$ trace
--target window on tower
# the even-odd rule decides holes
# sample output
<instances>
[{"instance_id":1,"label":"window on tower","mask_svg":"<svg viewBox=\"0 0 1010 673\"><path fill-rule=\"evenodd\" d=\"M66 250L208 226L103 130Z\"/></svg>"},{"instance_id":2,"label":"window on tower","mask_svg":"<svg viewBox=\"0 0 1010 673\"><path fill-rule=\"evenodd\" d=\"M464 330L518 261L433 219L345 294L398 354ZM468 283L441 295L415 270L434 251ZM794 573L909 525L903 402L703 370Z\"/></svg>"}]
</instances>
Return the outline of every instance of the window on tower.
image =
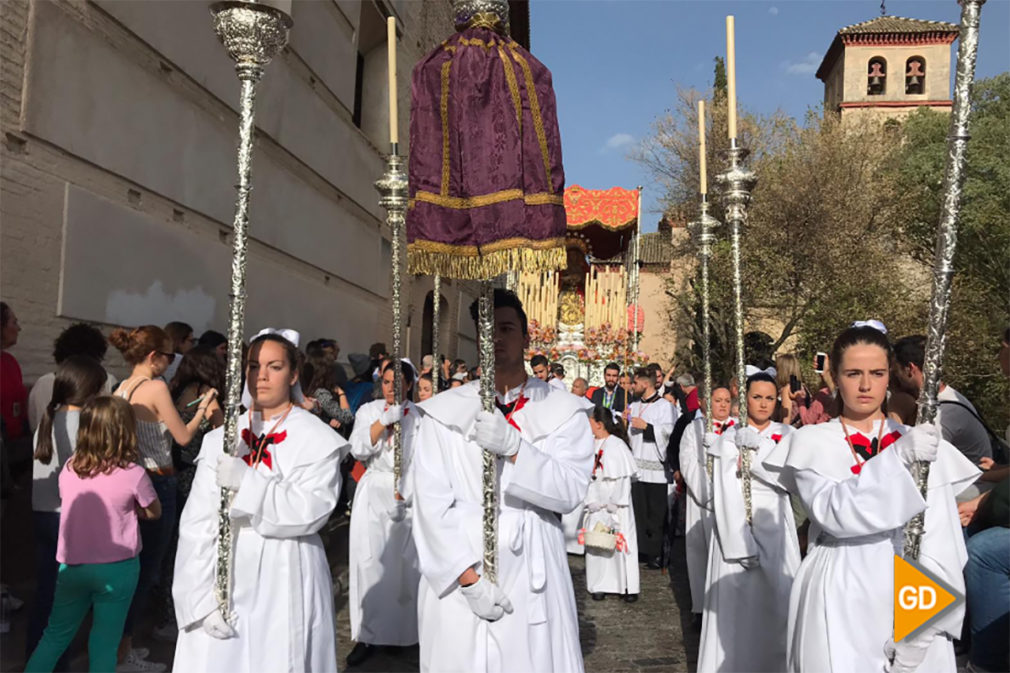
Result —
<instances>
[{"instance_id":1,"label":"window on tower","mask_svg":"<svg viewBox=\"0 0 1010 673\"><path fill-rule=\"evenodd\" d=\"M905 74L905 94L921 94L925 92L924 85L926 66L925 59L918 56L911 57L906 61Z\"/></svg>"},{"instance_id":2,"label":"window on tower","mask_svg":"<svg viewBox=\"0 0 1010 673\"><path fill-rule=\"evenodd\" d=\"M887 61L882 57L873 57L868 61L867 88L867 95L883 95L886 90L886 83Z\"/></svg>"}]
</instances>

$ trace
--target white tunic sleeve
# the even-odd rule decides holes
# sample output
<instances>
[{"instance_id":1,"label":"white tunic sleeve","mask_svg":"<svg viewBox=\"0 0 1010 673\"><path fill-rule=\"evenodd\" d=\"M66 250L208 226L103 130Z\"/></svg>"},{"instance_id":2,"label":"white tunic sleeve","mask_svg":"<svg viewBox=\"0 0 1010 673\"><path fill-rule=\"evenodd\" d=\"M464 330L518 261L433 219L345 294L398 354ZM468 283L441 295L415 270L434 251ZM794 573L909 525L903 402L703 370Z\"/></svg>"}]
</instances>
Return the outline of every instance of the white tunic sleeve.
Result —
<instances>
[{"instance_id":1,"label":"white tunic sleeve","mask_svg":"<svg viewBox=\"0 0 1010 673\"><path fill-rule=\"evenodd\" d=\"M504 490L508 494L544 509L564 514L570 512L584 501L592 470L594 443L587 417L581 412L575 414L555 431L535 444L523 440Z\"/></svg>"},{"instance_id":2,"label":"white tunic sleeve","mask_svg":"<svg viewBox=\"0 0 1010 673\"><path fill-rule=\"evenodd\" d=\"M264 537L273 538L291 538L314 534L325 524L336 504L340 486L340 451L333 451L320 461L297 467L282 479L276 475L268 475L258 470L250 470L245 476L232 504L232 518L248 517L254 530Z\"/></svg>"},{"instance_id":3,"label":"white tunic sleeve","mask_svg":"<svg viewBox=\"0 0 1010 673\"><path fill-rule=\"evenodd\" d=\"M700 461L701 456L699 435L704 433L704 422L699 419L690 423L683 433L679 449L679 458L681 474L687 486L689 495L699 506L707 508L710 499L707 473L704 466Z\"/></svg>"},{"instance_id":4,"label":"white tunic sleeve","mask_svg":"<svg viewBox=\"0 0 1010 673\"><path fill-rule=\"evenodd\" d=\"M899 527L925 508L925 504L909 472L901 462L896 450L885 450L863 464L860 474L853 478L839 481L826 477L811 469L802 469L795 472L794 476L798 494L809 516L829 535L841 539L886 532Z\"/></svg>"},{"instance_id":5,"label":"white tunic sleeve","mask_svg":"<svg viewBox=\"0 0 1010 673\"><path fill-rule=\"evenodd\" d=\"M216 545L218 534L218 503L221 491L216 487L213 463L220 452L221 437L218 433L216 454L209 458L202 456L197 461L197 467L190 493L180 519L179 534L172 591L178 625L181 630L197 624L218 607L214 594L214 582L216 570Z\"/></svg>"},{"instance_id":6,"label":"white tunic sleeve","mask_svg":"<svg viewBox=\"0 0 1010 673\"><path fill-rule=\"evenodd\" d=\"M366 461L381 450L384 439L383 435L380 435L379 442L374 445L371 441L370 433L372 424L378 420L379 414L379 407L372 402L361 407L356 414L353 430L350 437L351 453L358 461Z\"/></svg>"},{"instance_id":7,"label":"white tunic sleeve","mask_svg":"<svg viewBox=\"0 0 1010 673\"><path fill-rule=\"evenodd\" d=\"M739 454L734 440L735 432L727 432L721 436L715 446L709 448L709 452L713 457L713 500L717 537L724 560L731 562L758 556L758 548L751 527L746 520L746 511L741 482L737 475L737 458Z\"/></svg>"},{"instance_id":8,"label":"white tunic sleeve","mask_svg":"<svg viewBox=\"0 0 1010 673\"><path fill-rule=\"evenodd\" d=\"M414 513L412 532L418 554L420 570L440 598L454 588L458 578L467 568L474 567L482 560L481 550L472 547L464 532L463 515L457 502L450 475L454 472L447 454L454 449L451 443L463 440L433 419L425 415L418 424L416 445L410 477L413 483Z\"/></svg>"}]
</instances>

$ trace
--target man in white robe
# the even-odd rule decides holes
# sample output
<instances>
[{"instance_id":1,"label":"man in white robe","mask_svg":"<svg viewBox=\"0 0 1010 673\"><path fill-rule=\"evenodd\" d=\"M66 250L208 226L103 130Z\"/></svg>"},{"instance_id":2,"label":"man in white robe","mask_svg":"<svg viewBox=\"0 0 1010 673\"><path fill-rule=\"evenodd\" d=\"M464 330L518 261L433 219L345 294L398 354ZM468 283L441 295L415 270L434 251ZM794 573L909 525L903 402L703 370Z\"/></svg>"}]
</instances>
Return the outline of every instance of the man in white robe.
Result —
<instances>
[{"instance_id":1,"label":"man in white robe","mask_svg":"<svg viewBox=\"0 0 1010 673\"><path fill-rule=\"evenodd\" d=\"M657 569L661 567L665 525L669 508L667 476L664 467L666 449L677 418L678 410L655 390L653 376L645 367L635 371L634 388L637 399L627 409L629 443L636 463L639 478L632 486L632 494L639 549L649 568Z\"/></svg>"},{"instance_id":2,"label":"man in white robe","mask_svg":"<svg viewBox=\"0 0 1010 673\"><path fill-rule=\"evenodd\" d=\"M477 382L442 393L422 403L413 468L414 492L414 534L422 575L419 598L420 670L437 672L532 671L582 672L583 668L573 587L568 567L560 515L577 507L585 497L593 463L593 440L588 420L589 402L564 392L552 392L546 382L526 377L522 356L528 342L525 313L514 292L495 290L495 378L499 411L482 412ZM485 448L498 455L497 584L484 577L482 529L482 463Z\"/></svg>"},{"instance_id":3,"label":"man in white robe","mask_svg":"<svg viewBox=\"0 0 1010 673\"><path fill-rule=\"evenodd\" d=\"M711 481L707 471L707 460L704 442L706 419L699 409L696 417L685 431L679 449L680 469L687 491L685 521L685 547L692 606L691 610L696 628L701 628L701 617L704 605L705 581L708 563L708 552L714 525L711 500ZM713 430L716 435L721 435L724 429L733 425L734 421L729 415L731 404L729 390L723 386L713 390L712 398Z\"/></svg>"}]
</instances>

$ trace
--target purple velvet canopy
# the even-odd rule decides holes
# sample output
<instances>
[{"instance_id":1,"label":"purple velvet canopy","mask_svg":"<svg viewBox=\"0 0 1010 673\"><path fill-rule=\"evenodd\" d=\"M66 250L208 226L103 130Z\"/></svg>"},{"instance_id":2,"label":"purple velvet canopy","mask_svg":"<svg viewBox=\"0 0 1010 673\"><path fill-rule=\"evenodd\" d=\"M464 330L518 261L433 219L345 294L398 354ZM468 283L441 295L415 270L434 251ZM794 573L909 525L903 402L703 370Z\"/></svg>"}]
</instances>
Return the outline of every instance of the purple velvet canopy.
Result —
<instances>
[{"instance_id":1,"label":"purple velvet canopy","mask_svg":"<svg viewBox=\"0 0 1010 673\"><path fill-rule=\"evenodd\" d=\"M468 279L488 279L512 269L540 270L564 268L566 224L564 201L564 176L555 100L550 71L514 40L486 26L470 26L456 33L419 62L413 71L410 125L409 196L406 226L410 272Z\"/></svg>"}]
</instances>

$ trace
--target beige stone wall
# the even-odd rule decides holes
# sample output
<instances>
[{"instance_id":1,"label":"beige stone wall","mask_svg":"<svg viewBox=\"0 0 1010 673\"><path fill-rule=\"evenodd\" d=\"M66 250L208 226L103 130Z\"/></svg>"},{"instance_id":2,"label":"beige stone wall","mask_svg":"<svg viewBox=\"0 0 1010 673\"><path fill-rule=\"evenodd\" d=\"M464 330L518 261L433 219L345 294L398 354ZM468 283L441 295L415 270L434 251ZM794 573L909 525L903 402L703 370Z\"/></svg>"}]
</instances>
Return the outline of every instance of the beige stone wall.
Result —
<instances>
[{"instance_id":1,"label":"beige stone wall","mask_svg":"<svg viewBox=\"0 0 1010 673\"><path fill-rule=\"evenodd\" d=\"M951 46L943 44L911 46L900 45L883 47L849 46L845 48L843 59L839 59L840 64L844 59L844 102L871 101L909 101L913 103L924 101L950 100L950 78ZM924 57L926 64L926 80L924 94L905 95L905 67L907 59L914 56ZM883 95L867 95L867 69L870 58L884 57L887 63L886 89Z\"/></svg>"},{"instance_id":2,"label":"beige stone wall","mask_svg":"<svg viewBox=\"0 0 1010 673\"><path fill-rule=\"evenodd\" d=\"M199 331L226 328L239 85L232 65L213 32L208 2L160 0L14 0L0 5L0 108L4 133L0 171L0 293L18 315L24 332L14 350L29 382L50 369L52 340L73 320L84 320L105 326L188 321ZM268 68L257 97L257 126L250 222L248 333L266 325L298 328L306 338L337 337L344 353L365 351L373 340L391 341L388 233L372 182L381 175L388 128L384 33L379 7L371 1L295 0L290 45ZM406 145L412 65L452 30L448 0L423 2L393 1L401 33L399 56L400 139ZM459 286L443 294L464 334L443 336L447 352L469 351L472 329L458 317ZM362 129L352 124L357 51L365 55ZM420 325L425 290L408 287L404 293L412 325ZM121 361L111 352L108 364L121 373Z\"/></svg>"}]
</instances>

